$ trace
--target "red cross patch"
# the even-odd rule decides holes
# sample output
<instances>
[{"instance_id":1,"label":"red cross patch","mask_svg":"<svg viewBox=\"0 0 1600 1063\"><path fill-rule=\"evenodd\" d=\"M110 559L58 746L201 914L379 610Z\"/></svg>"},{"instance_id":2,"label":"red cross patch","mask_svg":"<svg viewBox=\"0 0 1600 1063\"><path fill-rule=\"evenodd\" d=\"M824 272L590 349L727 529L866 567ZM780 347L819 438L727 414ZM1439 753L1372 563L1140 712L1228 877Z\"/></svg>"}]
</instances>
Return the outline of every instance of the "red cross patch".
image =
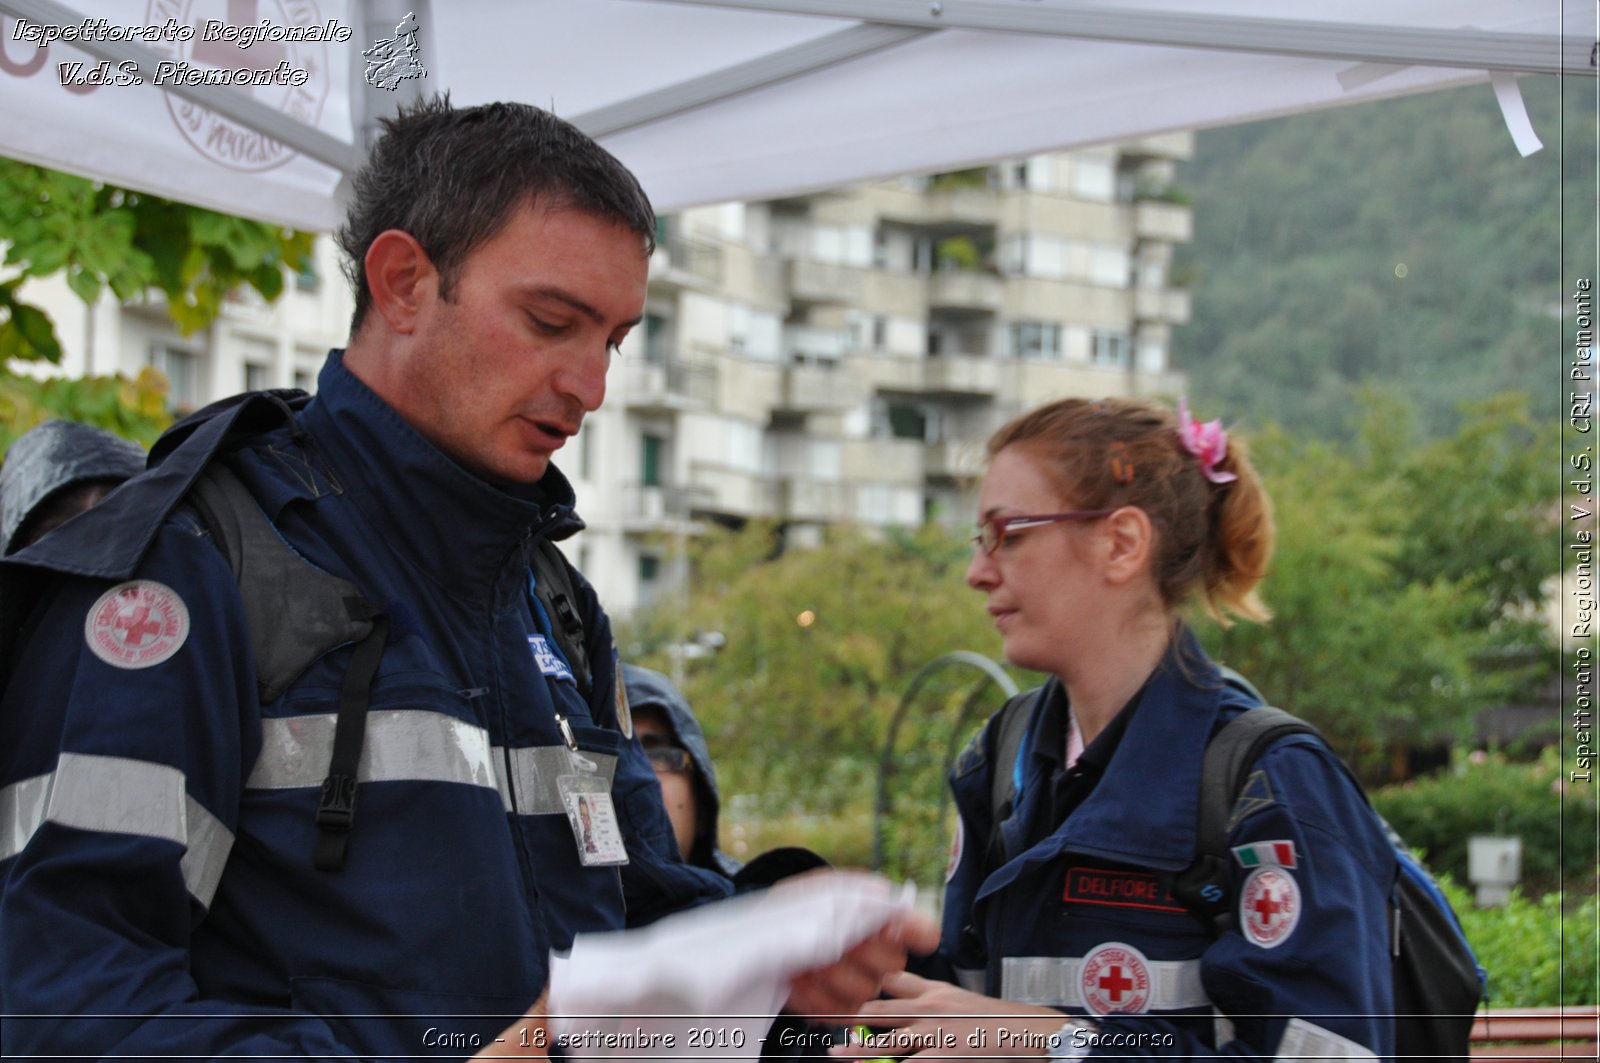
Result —
<instances>
[{"instance_id":1,"label":"red cross patch","mask_svg":"<svg viewBox=\"0 0 1600 1063\"><path fill-rule=\"evenodd\" d=\"M1153 992L1149 963L1141 952L1131 946L1111 941L1098 947L1084 957L1080 978L1080 986L1085 1007L1094 1014L1141 1013L1148 1010Z\"/></svg>"},{"instance_id":2,"label":"red cross patch","mask_svg":"<svg viewBox=\"0 0 1600 1063\"><path fill-rule=\"evenodd\" d=\"M98 658L115 667L127 669L140 669L160 664L175 655L185 642L190 629L190 618L185 604L176 592L162 583L149 580L136 580L120 584L103 593L91 607L85 621L85 637L88 647Z\"/></svg>"},{"instance_id":3,"label":"red cross patch","mask_svg":"<svg viewBox=\"0 0 1600 1063\"><path fill-rule=\"evenodd\" d=\"M1246 880L1241 892L1239 919L1244 934L1249 941L1262 948L1274 948L1282 944L1296 927L1302 911L1300 888L1292 875L1279 868L1263 867L1252 873Z\"/></svg>"}]
</instances>

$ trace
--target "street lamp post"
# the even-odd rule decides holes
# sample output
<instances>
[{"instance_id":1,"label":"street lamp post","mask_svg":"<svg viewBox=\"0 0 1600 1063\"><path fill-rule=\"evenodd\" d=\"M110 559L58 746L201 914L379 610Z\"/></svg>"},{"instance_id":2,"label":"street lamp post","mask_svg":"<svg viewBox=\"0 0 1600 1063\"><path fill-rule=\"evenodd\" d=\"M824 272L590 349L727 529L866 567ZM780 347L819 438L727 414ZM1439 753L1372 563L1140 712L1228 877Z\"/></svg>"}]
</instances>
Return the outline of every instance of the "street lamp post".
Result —
<instances>
[{"instance_id":1,"label":"street lamp post","mask_svg":"<svg viewBox=\"0 0 1600 1063\"><path fill-rule=\"evenodd\" d=\"M947 772L957 752L957 744L966 733L970 721L980 703L980 698L991 685L998 687L1007 699L1018 693L1016 684L1007 673L988 657L968 651L954 651L937 657L921 668L912 679L891 721L880 758L873 824L873 870L882 869L886 858L885 825L893 804L890 794L890 781L894 771L894 760L900 729L918 695L932 676L949 668L975 669L980 674L968 694L952 727L942 763ZM942 822L950 800L948 788L941 788L938 820Z\"/></svg>"}]
</instances>

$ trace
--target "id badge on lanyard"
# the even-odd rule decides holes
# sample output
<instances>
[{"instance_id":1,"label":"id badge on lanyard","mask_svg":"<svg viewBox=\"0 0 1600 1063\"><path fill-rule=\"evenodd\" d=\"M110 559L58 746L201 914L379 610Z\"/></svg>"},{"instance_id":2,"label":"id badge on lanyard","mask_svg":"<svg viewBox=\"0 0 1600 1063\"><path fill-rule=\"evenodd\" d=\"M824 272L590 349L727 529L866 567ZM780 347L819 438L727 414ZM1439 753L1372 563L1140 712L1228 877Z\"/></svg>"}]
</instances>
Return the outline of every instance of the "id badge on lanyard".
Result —
<instances>
[{"instance_id":1,"label":"id badge on lanyard","mask_svg":"<svg viewBox=\"0 0 1600 1063\"><path fill-rule=\"evenodd\" d=\"M568 771L557 777L557 784L582 866L614 866L628 863L628 858L610 791L609 781L600 771L597 763L578 750L565 716L557 715L556 719L567 745Z\"/></svg>"}]
</instances>

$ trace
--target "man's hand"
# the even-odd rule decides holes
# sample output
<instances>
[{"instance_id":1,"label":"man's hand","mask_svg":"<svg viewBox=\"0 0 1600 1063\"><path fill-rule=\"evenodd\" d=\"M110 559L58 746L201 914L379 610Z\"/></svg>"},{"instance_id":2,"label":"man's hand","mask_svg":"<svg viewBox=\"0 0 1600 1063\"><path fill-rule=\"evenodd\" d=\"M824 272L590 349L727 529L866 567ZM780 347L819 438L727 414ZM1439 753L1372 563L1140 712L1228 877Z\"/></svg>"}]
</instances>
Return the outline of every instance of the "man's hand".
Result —
<instances>
[{"instance_id":1,"label":"man's hand","mask_svg":"<svg viewBox=\"0 0 1600 1063\"><path fill-rule=\"evenodd\" d=\"M903 971L909 951L921 954L932 952L939 943L939 927L920 913L908 912L896 917L874 934L852 947L835 964L800 973L791 979L787 1011L820 1019L829 1018L842 1022L879 995L886 976Z\"/></svg>"},{"instance_id":2,"label":"man's hand","mask_svg":"<svg viewBox=\"0 0 1600 1063\"><path fill-rule=\"evenodd\" d=\"M522 1018L505 1030L496 1042L485 1047L471 1058L476 1059L524 1059L547 1060L550 1037L547 1021L548 986L545 991Z\"/></svg>"},{"instance_id":3,"label":"man's hand","mask_svg":"<svg viewBox=\"0 0 1600 1063\"><path fill-rule=\"evenodd\" d=\"M887 1056L911 1059L959 1058L1025 1058L1046 1056L1048 1039L1062 1027L1068 1017L1047 1007L1019 1004L967 991L957 986L901 972L887 977L882 988L894 999L870 1001L863 1006L856 1021L888 1031L873 1038L852 1038L848 1044L831 1047L829 1054L839 1059L862 1060Z\"/></svg>"}]
</instances>

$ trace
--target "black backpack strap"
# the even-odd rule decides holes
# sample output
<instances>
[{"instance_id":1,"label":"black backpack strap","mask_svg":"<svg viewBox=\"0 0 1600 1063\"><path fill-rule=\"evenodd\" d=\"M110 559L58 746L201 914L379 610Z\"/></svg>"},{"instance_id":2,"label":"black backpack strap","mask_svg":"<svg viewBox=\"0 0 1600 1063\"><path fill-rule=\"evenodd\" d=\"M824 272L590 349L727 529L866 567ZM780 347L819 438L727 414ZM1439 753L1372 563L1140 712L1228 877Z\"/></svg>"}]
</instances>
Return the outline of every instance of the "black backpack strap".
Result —
<instances>
[{"instance_id":1,"label":"black backpack strap","mask_svg":"<svg viewBox=\"0 0 1600 1063\"><path fill-rule=\"evenodd\" d=\"M370 701L370 689L384 651L388 629L388 617L375 612L361 599L355 597L347 602L351 618L368 622L371 631L355 646L342 685L328 776L324 781L315 820L319 831L312 862L318 870L331 871L342 869L354 818L358 771Z\"/></svg>"},{"instance_id":2,"label":"black backpack strap","mask_svg":"<svg viewBox=\"0 0 1600 1063\"><path fill-rule=\"evenodd\" d=\"M580 693L586 703L592 695L593 671L588 652L585 628L579 605L582 600L577 593L572 571L564 555L554 543L541 537L537 542L532 559L535 593L544 608L552 626L552 633L572 670Z\"/></svg>"},{"instance_id":3,"label":"black backpack strap","mask_svg":"<svg viewBox=\"0 0 1600 1063\"><path fill-rule=\"evenodd\" d=\"M987 868L994 869L1004 863L1009 855L1006 851L1001 826L1013 813L1017 790L1017 772L1024 739L1044 688L1040 687L1020 693L1010 698L988 724L994 731L991 774L990 834L986 848Z\"/></svg>"},{"instance_id":4,"label":"black backpack strap","mask_svg":"<svg viewBox=\"0 0 1600 1063\"><path fill-rule=\"evenodd\" d=\"M1195 858L1189 867L1172 878L1171 887L1174 896L1207 925L1214 937L1231 927L1233 914L1228 888L1227 841L1229 830L1255 806L1239 799L1250 787L1253 765L1272 743L1290 734L1319 734L1314 727L1282 709L1260 704L1239 714L1215 733L1206 746L1202 764Z\"/></svg>"},{"instance_id":5,"label":"black backpack strap","mask_svg":"<svg viewBox=\"0 0 1600 1063\"><path fill-rule=\"evenodd\" d=\"M372 686L387 639L388 618L368 604L355 585L313 566L284 542L245 485L220 459L212 460L185 500L229 565L239 585L256 661L258 694L263 704L275 700L308 666L338 645L355 643L341 691L329 768L315 817L318 835L312 862L320 871L342 868L354 819L356 788Z\"/></svg>"}]
</instances>

